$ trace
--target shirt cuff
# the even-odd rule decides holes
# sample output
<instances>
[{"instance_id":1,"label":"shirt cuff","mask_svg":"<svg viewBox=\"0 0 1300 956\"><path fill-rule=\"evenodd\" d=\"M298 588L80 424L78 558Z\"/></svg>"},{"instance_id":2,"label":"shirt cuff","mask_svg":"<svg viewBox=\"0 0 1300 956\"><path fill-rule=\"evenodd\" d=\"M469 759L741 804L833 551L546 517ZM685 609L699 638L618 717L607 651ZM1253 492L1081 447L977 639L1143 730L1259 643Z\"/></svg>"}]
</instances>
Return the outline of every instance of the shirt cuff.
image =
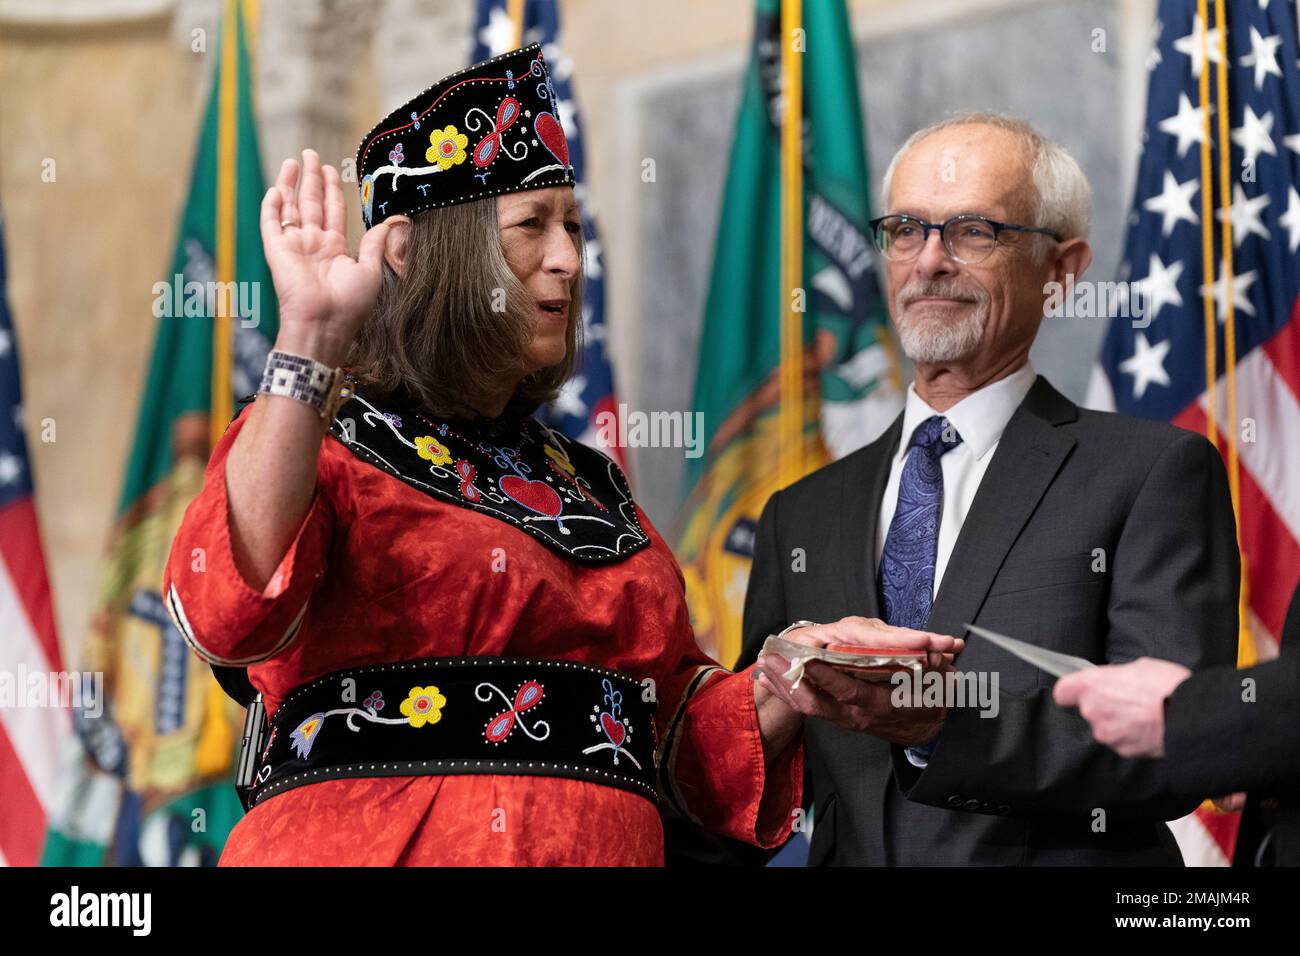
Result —
<instances>
[{"instance_id":1,"label":"shirt cuff","mask_svg":"<svg viewBox=\"0 0 1300 956\"><path fill-rule=\"evenodd\" d=\"M936 742L932 740L930 743L913 747L908 747L904 749L905 756L909 763L918 768L924 770L928 765L928 761L935 748Z\"/></svg>"}]
</instances>

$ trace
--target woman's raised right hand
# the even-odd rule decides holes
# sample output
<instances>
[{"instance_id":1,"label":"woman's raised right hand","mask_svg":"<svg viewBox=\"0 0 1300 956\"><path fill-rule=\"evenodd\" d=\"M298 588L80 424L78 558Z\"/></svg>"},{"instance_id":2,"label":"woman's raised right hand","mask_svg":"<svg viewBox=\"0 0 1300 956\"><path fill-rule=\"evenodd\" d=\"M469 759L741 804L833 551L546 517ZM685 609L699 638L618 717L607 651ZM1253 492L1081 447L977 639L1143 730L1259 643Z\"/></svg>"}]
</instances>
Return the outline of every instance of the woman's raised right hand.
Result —
<instances>
[{"instance_id":1,"label":"woman's raised right hand","mask_svg":"<svg viewBox=\"0 0 1300 956\"><path fill-rule=\"evenodd\" d=\"M347 253L346 212L340 175L336 167L321 164L318 153L311 149L303 150L302 181L295 197L300 165L295 159L284 160L275 184L268 191L261 204L260 231L279 304L280 334L276 345L333 366L341 364L358 330L373 310L380 288L385 237L392 220L387 220L366 231L356 260Z\"/></svg>"}]
</instances>

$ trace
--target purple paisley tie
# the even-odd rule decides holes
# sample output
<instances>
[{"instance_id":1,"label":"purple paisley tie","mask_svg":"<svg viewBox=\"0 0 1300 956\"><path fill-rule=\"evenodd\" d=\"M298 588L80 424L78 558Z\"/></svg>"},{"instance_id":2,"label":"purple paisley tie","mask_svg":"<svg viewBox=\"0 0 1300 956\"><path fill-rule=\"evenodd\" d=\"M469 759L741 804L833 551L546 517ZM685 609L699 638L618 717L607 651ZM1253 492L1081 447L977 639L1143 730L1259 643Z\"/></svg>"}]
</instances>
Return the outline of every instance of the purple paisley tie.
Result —
<instances>
[{"instance_id":1,"label":"purple paisley tie","mask_svg":"<svg viewBox=\"0 0 1300 956\"><path fill-rule=\"evenodd\" d=\"M943 478L940 457L963 440L945 417L932 416L920 424L912 435L898 490L897 506L888 531L881 558L880 584L885 620L892 625L924 630L930 612L936 564L938 531L943 505Z\"/></svg>"}]
</instances>

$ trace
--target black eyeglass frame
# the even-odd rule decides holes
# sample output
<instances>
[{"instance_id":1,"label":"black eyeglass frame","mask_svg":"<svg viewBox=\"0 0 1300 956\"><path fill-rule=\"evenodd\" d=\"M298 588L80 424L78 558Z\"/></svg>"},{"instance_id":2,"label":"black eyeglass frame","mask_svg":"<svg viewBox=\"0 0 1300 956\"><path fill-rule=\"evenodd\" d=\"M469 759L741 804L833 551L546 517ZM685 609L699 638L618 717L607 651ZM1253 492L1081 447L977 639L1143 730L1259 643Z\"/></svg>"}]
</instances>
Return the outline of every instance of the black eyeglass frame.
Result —
<instances>
[{"instance_id":1,"label":"black eyeglass frame","mask_svg":"<svg viewBox=\"0 0 1300 956\"><path fill-rule=\"evenodd\" d=\"M963 264L976 264L988 258L997 246L1002 231L1012 231L1045 234L1058 243L1064 241L1062 237L1048 229L1001 222L979 214L966 213L953 216L941 223L931 223L917 217L904 214L889 214L869 221L877 250L889 261L909 261L919 256L928 242L930 230L938 230L941 242L948 255L954 260ZM950 225L963 221L977 221L989 225L993 232L993 244L986 255L978 259L964 259L955 254L947 238L946 230ZM881 248L881 224L892 219L915 224L923 229L922 241L914 255L895 257L891 256Z\"/></svg>"}]
</instances>

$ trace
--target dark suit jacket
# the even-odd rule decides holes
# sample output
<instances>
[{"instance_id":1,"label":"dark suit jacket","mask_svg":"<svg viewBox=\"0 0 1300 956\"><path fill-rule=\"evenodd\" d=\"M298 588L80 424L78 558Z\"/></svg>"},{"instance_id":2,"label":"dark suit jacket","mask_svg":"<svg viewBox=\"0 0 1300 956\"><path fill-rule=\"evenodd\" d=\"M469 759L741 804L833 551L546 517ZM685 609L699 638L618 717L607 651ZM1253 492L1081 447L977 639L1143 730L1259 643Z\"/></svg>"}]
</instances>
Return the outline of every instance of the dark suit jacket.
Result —
<instances>
[{"instance_id":1,"label":"dark suit jacket","mask_svg":"<svg viewBox=\"0 0 1300 956\"><path fill-rule=\"evenodd\" d=\"M1300 865L1300 587L1292 596L1281 638L1281 653L1277 659L1251 668L1219 667L1196 673L1177 688L1166 704L1165 761L1177 789L1190 796L1216 796L1239 791L1248 791L1252 798L1239 839L1239 861L1253 862L1255 845L1247 836L1247 823L1257 811L1268 820L1265 829L1272 829L1263 856L1281 865ZM1247 695L1245 680L1254 681Z\"/></svg>"},{"instance_id":2,"label":"dark suit jacket","mask_svg":"<svg viewBox=\"0 0 1300 956\"><path fill-rule=\"evenodd\" d=\"M1235 661L1239 560L1225 468L1205 437L1172 426L1077 408L1040 376L1006 427L952 551L927 629L963 637L966 621L1096 662L1122 662L1146 655L1178 661L1194 669ZM1164 821L1189 813L1199 800L1173 788L1156 761L1125 760L1094 741L1086 721L1051 702L1053 678L973 635L958 661L959 669L999 674L1001 711L991 720L972 707L951 709L925 771L912 767L898 746L813 719L805 727L806 765L816 815L809 864L1181 864L1181 857ZM902 415L879 440L772 496L759 522L745 609L743 666L753 660L764 638L796 620L831 621L850 615L883 617L876 582L875 538L879 507L902 425ZM794 571L793 549L804 549L804 570Z\"/></svg>"}]
</instances>

